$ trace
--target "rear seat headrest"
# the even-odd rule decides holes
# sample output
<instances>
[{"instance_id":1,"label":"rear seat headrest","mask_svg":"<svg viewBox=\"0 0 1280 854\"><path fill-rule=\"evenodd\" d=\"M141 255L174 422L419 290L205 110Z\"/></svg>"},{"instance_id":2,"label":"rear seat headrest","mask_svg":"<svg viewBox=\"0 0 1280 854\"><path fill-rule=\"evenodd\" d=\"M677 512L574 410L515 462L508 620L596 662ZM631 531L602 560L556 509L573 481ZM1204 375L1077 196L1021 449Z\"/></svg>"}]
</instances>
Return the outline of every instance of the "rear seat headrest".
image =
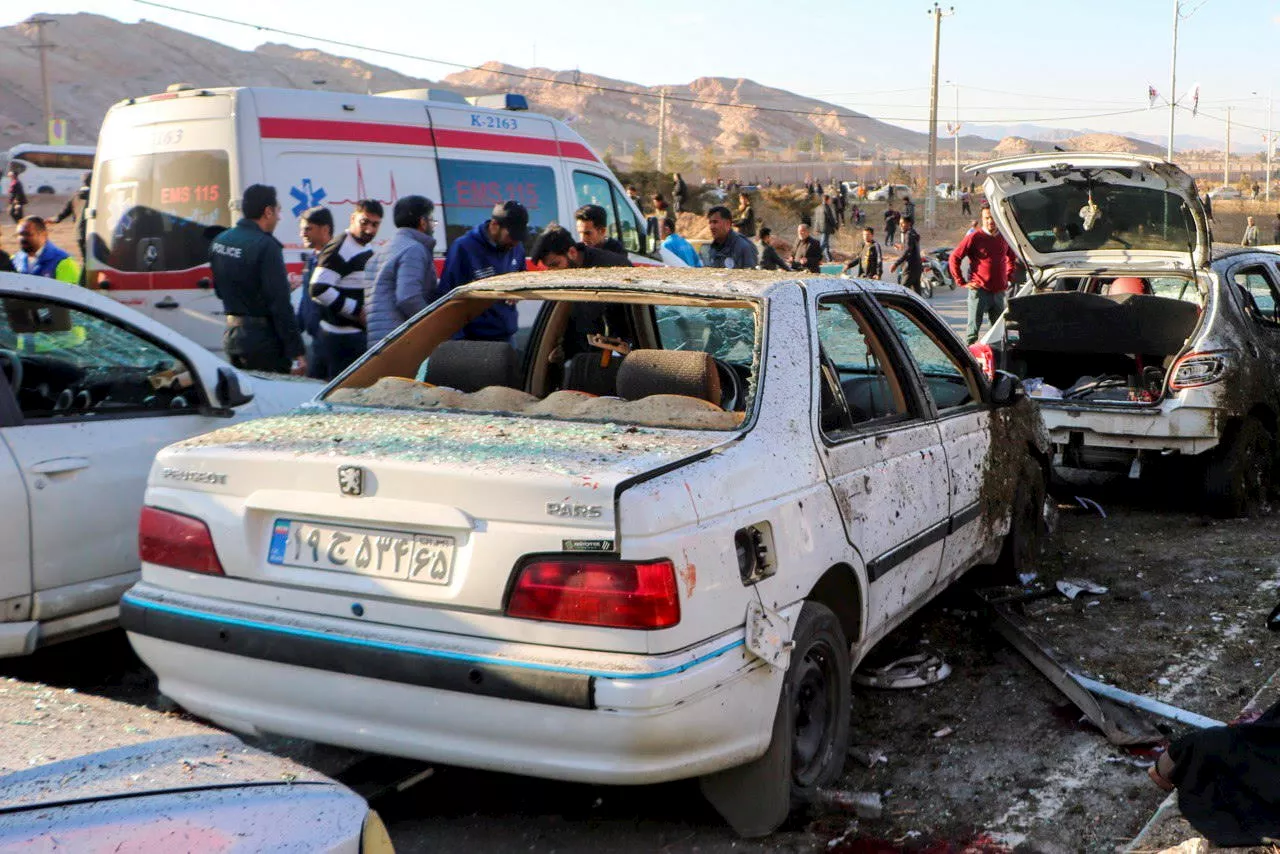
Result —
<instances>
[{"instance_id":1,"label":"rear seat headrest","mask_svg":"<svg viewBox=\"0 0 1280 854\"><path fill-rule=\"evenodd\" d=\"M708 353L697 351L673 351L643 349L631 351L619 369L617 377L617 391L619 396L627 400L637 400L651 395L664 394L691 396L720 406L721 400L721 387L719 375L713 358Z\"/></svg>"},{"instance_id":2,"label":"rear seat headrest","mask_svg":"<svg viewBox=\"0 0 1280 854\"><path fill-rule=\"evenodd\" d=\"M490 386L505 386L520 389L518 356L515 348L505 342L451 340L440 343L429 357L424 378L426 382L467 392L474 392Z\"/></svg>"}]
</instances>

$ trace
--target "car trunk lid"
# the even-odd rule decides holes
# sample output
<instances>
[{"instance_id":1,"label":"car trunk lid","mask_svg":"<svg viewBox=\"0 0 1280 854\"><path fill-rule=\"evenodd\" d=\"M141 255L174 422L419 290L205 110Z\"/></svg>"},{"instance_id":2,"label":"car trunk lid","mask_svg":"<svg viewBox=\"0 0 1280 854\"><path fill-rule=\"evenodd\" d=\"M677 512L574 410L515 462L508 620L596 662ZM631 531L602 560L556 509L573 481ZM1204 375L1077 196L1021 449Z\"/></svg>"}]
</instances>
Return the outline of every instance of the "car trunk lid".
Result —
<instances>
[{"instance_id":1,"label":"car trunk lid","mask_svg":"<svg viewBox=\"0 0 1280 854\"><path fill-rule=\"evenodd\" d=\"M227 576L361 596L377 596L493 611L500 610L512 570L526 554L618 551L615 496L629 479L697 457L734 437L731 433L650 428L470 413L346 410L319 405L288 415L235 425L168 448L157 457L147 502L207 520ZM189 490L217 492L213 502L186 494Z\"/></svg>"},{"instance_id":2,"label":"car trunk lid","mask_svg":"<svg viewBox=\"0 0 1280 854\"><path fill-rule=\"evenodd\" d=\"M1211 239L1208 222L1191 177L1174 165L1154 157L1122 154L1065 152L1008 158L975 165L967 171L985 177L984 190L1000 230L1015 243L1021 257L1035 270L1062 267L1110 267L1140 265L1184 271L1207 268Z\"/></svg>"}]
</instances>

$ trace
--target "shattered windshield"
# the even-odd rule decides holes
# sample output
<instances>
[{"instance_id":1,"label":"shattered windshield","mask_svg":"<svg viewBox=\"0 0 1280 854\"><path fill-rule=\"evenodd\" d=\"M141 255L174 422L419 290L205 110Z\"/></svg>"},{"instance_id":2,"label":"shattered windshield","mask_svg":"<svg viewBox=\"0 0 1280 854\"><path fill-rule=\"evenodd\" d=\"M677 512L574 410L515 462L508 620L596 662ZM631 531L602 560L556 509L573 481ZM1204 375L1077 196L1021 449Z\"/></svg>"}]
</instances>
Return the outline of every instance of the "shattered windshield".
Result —
<instances>
[{"instance_id":1,"label":"shattered windshield","mask_svg":"<svg viewBox=\"0 0 1280 854\"><path fill-rule=\"evenodd\" d=\"M1157 188L1132 185L1090 183L1083 178L1009 194L1008 200L1014 219L1035 251L1039 253L1075 252L1097 250L1163 250L1188 251L1198 243L1194 220L1180 195Z\"/></svg>"},{"instance_id":2,"label":"shattered windshield","mask_svg":"<svg viewBox=\"0 0 1280 854\"><path fill-rule=\"evenodd\" d=\"M751 364L755 335L755 319L753 310L742 308L710 308L675 306L657 306L654 310L658 336L664 350L701 350L709 353L716 359L737 364Z\"/></svg>"}]
</instances>

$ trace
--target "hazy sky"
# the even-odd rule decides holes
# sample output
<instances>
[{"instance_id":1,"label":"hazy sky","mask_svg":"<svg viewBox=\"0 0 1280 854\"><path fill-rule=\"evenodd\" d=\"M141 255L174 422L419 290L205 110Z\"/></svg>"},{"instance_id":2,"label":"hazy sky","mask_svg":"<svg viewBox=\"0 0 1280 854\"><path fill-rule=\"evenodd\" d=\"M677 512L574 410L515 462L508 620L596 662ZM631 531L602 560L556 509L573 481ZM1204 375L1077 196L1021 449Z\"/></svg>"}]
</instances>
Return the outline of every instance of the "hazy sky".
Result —
<instances>
[{"instance_id":1,"label":"hazy sky","mask_svg":"<svg viewBox=\"0 0 1280 854\"><path fill-rule=\"evenodd\" d=\"M168 0L167 5L199 10L257 25L328 37L466 65L498 60L515 65L572 68L644 84L683 83L701 76L742 77L840 104L895 123L922 130L927 116L932 24L927 2L844 0L800 5L748 0L718 3L663 0L566 4L520 2L369 2L225 0L215 4ZM982 133L982 123L1027 123L1162 134L1168 130L1168 109L1147 110L1148 83L1168 97L1174 0L955 0L955 15L943 19L939 80L960 83L960 116L967 132ZM1280 32L1280 0L1182 0L1178 55L1178 98L1200 83L1200 116L1179 111L1176 132L1221 139L1226 105L1234 106L1233 143L1260 147L1267 122L1267 91L1280 77L1272 51ZM168 11L131 0L42 0L37 8L46 13L96 12L126 21L147 19L247 50L267 40L320 48L437 80L456 69L436 63L390 57ZM32 6L5 2L0 26L21 21ZM940 121L951 121L955 110L954 89L942 86Z\"/></svg>"}]
</instances>

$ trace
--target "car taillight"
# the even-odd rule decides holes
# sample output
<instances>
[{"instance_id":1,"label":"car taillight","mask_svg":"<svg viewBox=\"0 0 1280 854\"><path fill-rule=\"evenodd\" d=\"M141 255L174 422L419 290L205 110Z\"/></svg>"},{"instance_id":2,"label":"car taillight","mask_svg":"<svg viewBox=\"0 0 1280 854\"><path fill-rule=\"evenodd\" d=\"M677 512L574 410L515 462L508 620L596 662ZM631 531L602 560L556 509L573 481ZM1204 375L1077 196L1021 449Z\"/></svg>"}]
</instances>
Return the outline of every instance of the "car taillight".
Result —
<instances>
[{"instance_id":1,"label":"car taillight","mask_svg":"<svg viewBox=\"0 0 1280 854\"><path fill-rule=\"evenodd\" d=\"M969 350L979 365L986 378L990 381L994 379L995 373L995 358L993 349L990 345L983 343L975 343L968 346Z\"/></svg>"},{"instance_id":2,"label":"car taillight","mask_svg":"<svg viewBox=\"0 0 1280 854\"><path fill-rule=\"evenodd\" d=\"M1222 379L1226 372L1228 363L1225 353L1197 353L1193 352L1183 357L1176 362L1170 372L1168 382L1170 389L1177 391L1212 384Z\"/></svg>"},{"instance_id":3,"label":"car taillight","mask_svg":"<svg viewBox=\"0 0 1280 854\"><path fill-rule=\"evenodd\" d=\"M507 616L550 621L623 628L654 629L670 627L679 622L680 612L674 565L668 560L645 562L546 558L531 560L520 569L507 605Z\"/></svg>"},{"instance_id":4,"label":"car taillight","mask_svg":"<svg viewBox=\"0 0 1280 854\"><path fill-rule=\"evenodd\" d=\"M224 575L207 525L200 519L147 506L142 509L139 527L139 552L142 561L172 568L215 575Z\"/></svg>"}]
</instances>

